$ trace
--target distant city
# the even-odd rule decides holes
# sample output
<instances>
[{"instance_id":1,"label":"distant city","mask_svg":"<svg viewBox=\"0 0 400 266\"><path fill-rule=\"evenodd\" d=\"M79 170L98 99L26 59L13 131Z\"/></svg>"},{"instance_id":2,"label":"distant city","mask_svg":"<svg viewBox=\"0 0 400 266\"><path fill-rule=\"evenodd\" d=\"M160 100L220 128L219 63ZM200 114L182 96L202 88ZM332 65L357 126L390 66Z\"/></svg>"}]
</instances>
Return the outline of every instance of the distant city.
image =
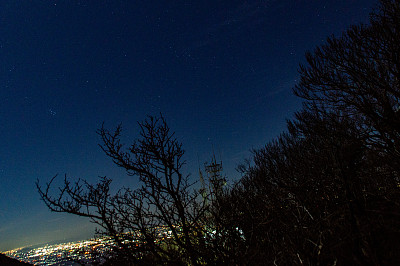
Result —
<instances>
[{"instance_id":1,"label":"distant city","mask_svg":"<svg viewBox=\"0 0 400 266\"><path fill-rule=\"evenodd\" d=\"M112 238L104 236L87 240L53 243L20 248L15 249L4 252L5 255L18 260L40 266L48 265L71 266L96 263L102 263L112 254L112 250L116 245ZM155 227L159 241L164 241L172 237L172 231L166 226ZM127 232L123 234L136 235L141 235L137 233ZM180 231L180 227L176 226L177 230Z\"/></svg>"},{"instance_id":2,"label":"distant city","mask_svg":"<svg viewBox=\"0 0 400 266\"><path fill-rule=\"evenodd\" d=\"M98 238L87 240L54 244L48 244L38 247L28 247L11 250L4 253L6 255L21 261L41 266L44 265L61 265L66 266L81 265L81 263L89 263L96 259L92 256L103 257L110 251L113 246L113 242L111 238L107 237L101 237L103 238Z\"/></svg>"}]
</instances>

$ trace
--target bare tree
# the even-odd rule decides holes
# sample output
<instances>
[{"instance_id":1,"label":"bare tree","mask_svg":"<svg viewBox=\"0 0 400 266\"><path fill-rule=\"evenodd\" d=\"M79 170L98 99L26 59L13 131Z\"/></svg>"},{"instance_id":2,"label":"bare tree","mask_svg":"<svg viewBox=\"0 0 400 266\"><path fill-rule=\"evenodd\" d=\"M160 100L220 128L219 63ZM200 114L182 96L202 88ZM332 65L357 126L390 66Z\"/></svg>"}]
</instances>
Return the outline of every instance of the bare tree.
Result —
<instances>
[{"instance_id":1,"label":"bare tree","mask_svg":"<svg viewBox=\"0 0 400 266\"><path fill-rule=\"evenodd\" d=\"M181 143L177 141L163 117L150 117L143 122L139 123L141 137L126 149L121 142L121 125L112 133L103 127L97 131L102 141L101 148L113 161L117 165L125 169L128 175L137 177L141 183L138 189L122 188L115 195L111 195L110 189L111 179L104 177L94 186L83 179L72 183L65 177L64 184L53 197L50 192L54 178L42 188L37 180L37 187L42 199L50 210L57 212L63 212L89 218L101 228L100 233L114 237L115 242L118 247L117 252L122 260L138 263L148 260L154 263L168 263L196 265L202 263L215 261L215 257L204 237L207 233L206 223L208 218L207 213L210 206L195 188L188 175L183 174L184 158L184 151Z\"/></svg>"},{"instance_id":2,"label":"bare tree","mask_svg":"<svg viewBox=\"0 0 400 266\"><path fill-rule=\"evenodd\" d=\"M278 265L306 264L311 265L395 265L400 263L398 251L400 232L399 228L400 198L399 188L400 166L400 82L400 2L396 0L382 0L379 10L372 14L370 25L354 26L337 38L332 36L326 43L306 55L307 65L300 67L300 82L295 88L295 94L304 99L304 107L288 125L289 132L283 134L260 149L255 150L251 162L242 168L244 176L231 192L227 201L233 211L227 214L237 227L243 231L245 240L241 254L254 264L264 263Z\"/></svg>"},{"instance_id":3,"label":"bare tree","mask_svg":"<svg viewBox=\"0 0 400 266\"><path fill-rule=\"evenodd\" d=\"M395 168L399 170L400 146L400 48L400 2L395 0L381 0L379 10L371 14L370 24L351 27L338 38L334 37L328 38L327 43L306 54L307 65L300 67L301 80L294 90L295 94L305 99L306 108L332 112L338 115L350 117L355 121L364 134L368 136L366 140L368 144L381 149L384 154L388 155Z\"/></svg>"}]
</instances>

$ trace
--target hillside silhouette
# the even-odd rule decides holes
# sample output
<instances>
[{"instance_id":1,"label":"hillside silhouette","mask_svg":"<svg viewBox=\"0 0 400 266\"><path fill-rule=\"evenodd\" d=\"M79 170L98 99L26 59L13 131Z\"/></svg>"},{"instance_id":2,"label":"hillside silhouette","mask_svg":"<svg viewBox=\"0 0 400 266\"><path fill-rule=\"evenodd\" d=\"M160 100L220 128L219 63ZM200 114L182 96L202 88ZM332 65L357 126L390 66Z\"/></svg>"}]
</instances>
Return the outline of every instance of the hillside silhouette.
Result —
<instances>
[{"instance_id":1,"label":"hillside silhouette","mask_svg":"<svg viewBox=\"0 0 400 266\"><path fill-rule=\"evenodd\" d=\"M20 261L6 256L6 255L0 253L0 265L17 266L21 266L26 265L24 266L31 265L33 265L28 263L22 262Z\"/></svg>"}]
</instances>

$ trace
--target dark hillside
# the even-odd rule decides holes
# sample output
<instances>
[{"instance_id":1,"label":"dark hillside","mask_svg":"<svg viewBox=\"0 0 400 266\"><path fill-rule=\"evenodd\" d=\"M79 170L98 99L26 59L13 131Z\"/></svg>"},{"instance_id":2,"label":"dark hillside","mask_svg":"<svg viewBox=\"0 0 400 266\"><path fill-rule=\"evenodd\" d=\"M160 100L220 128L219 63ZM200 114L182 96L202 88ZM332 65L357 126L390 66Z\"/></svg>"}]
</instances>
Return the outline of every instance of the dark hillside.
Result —
<instances>
[{"instance_id":1,"label":"dark hillside","mask_svg":"<svg viewBox=\"0 0 400 266\"><path fill-rule=\"evenodd\" d=\"M31 265L33 265L28 263L17 261L19 260L13 259L8 257L3 254L0 253L0 265L14 266Z\"/></svg>"}]
</instances>

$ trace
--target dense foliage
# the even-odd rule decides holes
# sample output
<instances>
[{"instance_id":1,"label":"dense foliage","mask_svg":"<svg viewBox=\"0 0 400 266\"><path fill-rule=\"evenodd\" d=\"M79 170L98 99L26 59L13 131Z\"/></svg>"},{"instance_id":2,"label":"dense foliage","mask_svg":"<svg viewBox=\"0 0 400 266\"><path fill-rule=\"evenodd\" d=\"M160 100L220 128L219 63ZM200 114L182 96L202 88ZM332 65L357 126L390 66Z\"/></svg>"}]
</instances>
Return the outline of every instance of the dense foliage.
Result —
<instances>
[{"instance_id":1,"label":"dense foliage","mask_svg":"<svg viewBox=\"0 0 400 266\"><path fill-rule=\"evenodd\" d=\"M400 242L400 183L399 176L400 112L400 1L381 1L380 10L371 15L371 25L353 26L339 38L329 38L326 44L307 54L307 65L300 68L301 80L294 90L295 94L304 99L304 106L293 121L288 121L288 131L261 149L255 150L251 165L241 167L245 175L234 189L227 201L232 207L231 215L245 234L248 262L275 264L354 264L363 265L400 264L398 249Z\"/></svg>"}]
</instances>

